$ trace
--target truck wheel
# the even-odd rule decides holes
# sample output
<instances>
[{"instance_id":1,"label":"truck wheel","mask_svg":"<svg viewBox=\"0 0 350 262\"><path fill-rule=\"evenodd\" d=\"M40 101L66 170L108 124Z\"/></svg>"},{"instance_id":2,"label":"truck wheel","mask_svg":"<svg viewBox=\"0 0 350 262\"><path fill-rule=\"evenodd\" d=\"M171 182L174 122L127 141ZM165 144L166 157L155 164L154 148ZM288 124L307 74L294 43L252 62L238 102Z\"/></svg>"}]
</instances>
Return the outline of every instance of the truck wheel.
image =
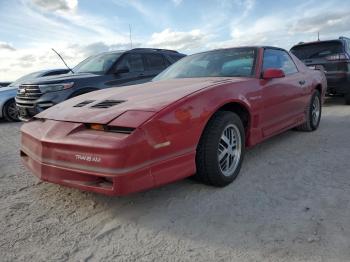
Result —
<instances>
[{"instance_id":1,"label":"truck wheel","mask_svg":"<svg viewBox=\"0 0 350 262\"><path fill-rule=\"evenodd\" d=\"M315 130L319 127L322 111L322 107L321 96L318 90L315 90L313 94L310 102L307 108L306 117L306 122L297 128L298 130L303 131L310 132Z\"/></svg>"},{"instance_id":2,"label":"truck wheel","mask_svg":"<svg viewBox=\"0 0 350 262\"><path fill-rule=\"evenodd\" d=\"M15 100L14 99L10 99L12 100L7 101L3 107L3 116L6 120L11 122L18 121L19 121L18 114L18 110L16 106Z\"/></svg>"},{"instance_id":3,"label":"truck wheel","mask_svg":"<svg viewBox=\"0 0 350 262\"><path fill-rule=\"evenodd\" d=\"M206 184L221 187L228 185L236 178L240 171L245 151L245 131L241 120L239 116L233 112L219 111L212 118L208 123L203 133L197 148L196 161L197 172L195 178Z\"/></svg>"},{"instance_id":4,"label":"truck wheel","mask_svg":"<svg viewBox=\"0 0 350 262\"><path fill-rule=\"evenodd\" d=\"M345 95L345 101L346 105L350 105L350 93L349 93Z\"/></svg>"}]
</instances>

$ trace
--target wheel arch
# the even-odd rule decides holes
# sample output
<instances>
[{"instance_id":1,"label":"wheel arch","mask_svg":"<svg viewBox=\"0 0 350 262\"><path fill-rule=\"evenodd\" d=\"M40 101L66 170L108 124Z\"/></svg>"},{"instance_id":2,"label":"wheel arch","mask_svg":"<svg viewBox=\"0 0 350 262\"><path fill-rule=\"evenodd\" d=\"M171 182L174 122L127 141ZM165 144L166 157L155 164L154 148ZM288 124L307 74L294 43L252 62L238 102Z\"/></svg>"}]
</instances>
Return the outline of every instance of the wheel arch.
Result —
<instances>
[{"instance_id":1,"label":"wheel arch","mask_svg":"<svg viewBox=\"0 0 350 262\"><path fill-rule=\"evenodd\" d=\"M200 140L209 122L217 112L223 111L227 111L235 113L239 116L242 121L245 130L246 142L246 144L249 140L249 128L251 124L251 112L248 107L244 102L238 101L234 100L236 101L229 101L222 104L216 108L213 112L208 118L202 129L199 139Z\"/></svg>"},{"instance_id":2,"label":"wheel arch","mask_svg":"<svg viewBox=\"0 0 350 262\"><path fill-rule=\"evenodd\" d=\"M6 114L5 111L5 107L12 101L16 103L15 98L13 97L8 97L8 99L3 101L4 102L0 103L0 118L4 118Z\"/></svg>"},{"instance_id":3,"label":"wheel arch","mask_svg":"<svg viewBox=\"0 0 350 262\"><path fill-rule=\"evenodd\" d=\"M251 114L247 106L242 103L235 101L224 104L215 111L228 111L236 113L240 118L241 119L246 132L247 133L248 128L251 122Z\"/></svg>"},{"instance_id":4,"label":"wheel arch","mask_svg":"<svg viewBox=\"0 0 350 262\"><path fill-rule=\"evenodd\" d=\"M320 95L324 94L323 93L322 85L320 83L316 84L315 89L315 90L319 91Z\"/></svg>"}]
</instances>

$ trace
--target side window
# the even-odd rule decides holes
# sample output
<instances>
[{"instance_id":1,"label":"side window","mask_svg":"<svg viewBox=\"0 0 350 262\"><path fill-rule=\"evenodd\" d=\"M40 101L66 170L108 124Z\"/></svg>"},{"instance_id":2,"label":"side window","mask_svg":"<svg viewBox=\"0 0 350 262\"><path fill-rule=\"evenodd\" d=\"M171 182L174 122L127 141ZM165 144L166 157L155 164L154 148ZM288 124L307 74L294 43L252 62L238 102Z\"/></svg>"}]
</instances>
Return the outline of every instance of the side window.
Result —
<instances>
[{"instance_id":1,"label":"side window","mask_svg":"<svg viewBox=\"0 0 350 262\"><path fill-rule=\"evenodd\" d=\"M144 57L146 62L147 70L162 70L166 68L166 64L164 59L162 55L158 54L144 54Z\"/></svg>"},{"instance_id":2,"label":"side window","mask_svg":"<svg viewBox=\"0 0 350 262\"><path fill-rule=\"evenodd\" d=\"M122 59L120 63L118 64L117 68L120 68L125 67L129 68L130 72L140 72L144 71L144 66L142 56L139 54L126 54Z\"/></svg>"},{"instance_id":3,"label":"side window","mask_svg":"<svg viewBox=\"0 0 350 262\"><path fill-rule=\"evenodd\" d=\"M286 75L293 74L298 72L297 68L293 61L287 52L280 50L270 49L266 49L264 52L263 66L263 70L265 70L269 68L276 68L280 69L284 71Z\"/></svg>"}]
</instances>

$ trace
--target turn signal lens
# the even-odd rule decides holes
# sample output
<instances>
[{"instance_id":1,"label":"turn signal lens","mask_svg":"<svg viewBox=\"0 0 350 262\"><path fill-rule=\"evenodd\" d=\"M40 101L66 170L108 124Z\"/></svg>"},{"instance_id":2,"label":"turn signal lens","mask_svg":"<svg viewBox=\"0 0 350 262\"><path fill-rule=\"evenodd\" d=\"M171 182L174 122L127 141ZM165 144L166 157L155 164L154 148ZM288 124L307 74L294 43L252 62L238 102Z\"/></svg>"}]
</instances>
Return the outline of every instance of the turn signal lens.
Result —
<instances>
[{"instance_id":1,"label":"turn signal lens","mask_svg":"<svg viewBox=\"0 0 350 262\"><path fill-rule=\"evenodd\" d=\"M104 126L100 124L89 124L89 128L95 130L104 131Z\"/></svg>"},{"instance_id":2,"label":"turn signal lens","mask_svg":"<svg viewBox=\"0 0 350 262\"><path fill-rule=\"evenodd\" d=\"M99 124L85 124L85 127L88 129L98 131L103 131L117 133L126 134L130 134L136 129L134 128L124 127L110 126Z\"/></svg>"}]
</instances>

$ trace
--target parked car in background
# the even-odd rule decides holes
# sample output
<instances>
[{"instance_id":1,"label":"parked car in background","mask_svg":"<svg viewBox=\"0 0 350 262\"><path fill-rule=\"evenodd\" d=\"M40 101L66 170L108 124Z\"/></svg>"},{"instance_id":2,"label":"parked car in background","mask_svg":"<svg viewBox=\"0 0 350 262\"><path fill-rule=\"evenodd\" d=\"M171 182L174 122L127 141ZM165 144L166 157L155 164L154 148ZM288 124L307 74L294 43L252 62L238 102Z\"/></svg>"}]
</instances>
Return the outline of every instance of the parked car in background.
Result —
<instances>
[{"instance_id":1,"label":"parked car in background","mask_svg":"<svg viewBox=\"0 0 350 262\"><path fill-rule=\"evenodd\" d=\"M11 84L11 82L0 82L0 88L3 87L5 87Z\"/></svg>"},{"instance_id":2,"label":"parked car in background","mask_svg":"<svg viewBox=\"0 0 350 262\"><path fill-rule=\"evenodd\" d=\"M58 77L45 77L31 80L21 84L16 97L16 102L19 109L20 119L24 121L28 120L38 113L58 103L76 96L101 89L143 83L149 81L166 68L181 58L185 55L172 50L144 48L137 48L127 51L118 51L102 53L88 58L73 68L72 72Z\"/></svg>"},{"instance_id":3,"label":"parked car in background","mask_svg":"<svg viewBox=\"0 0 350 262\"><path fill-rule=\"evenodd\" d=\"M306 64L306 65L311 67L320 65L324 68L327 79L328 85L327 93L331 95L344 95L346 103L350 105L350 39L345 37L340 37L339 39L306 43L299 43L291 48L291 52Z\"/></svg>"},{"instance_id":4,"label":"parked car in background","mask_svg":"<svg viewBox=\"0 0 350 262\"><path fill-rule=\"evenodd\" d=\"M22 126L21 158L26 166L42 180L90 191L113 195L122 195L159 186L183 178L194 175L202 182L219 187L227 185L237 177L241 167L246 147L250 147L286 130L296 127L304 131L315 131L320 123L322 105L326 88L326 79L323 72L309 69L294 56L282 49L271 47L243 47L217 50L192 55L182 59L164 71L151 82L122 89L101 90L74 98L50 108L36 115L34 119Z\"/></svg>"},{"instance_id":5,"label":"parked car in background","mask_svg":"<svg viewBox=\"0 0 350 262\"><path fill-rule=\"evenodd\" d=\"M52 70L44 70L31 73L20 78L8 86L0 89L0 118L4 118L8 121L18 121L18 112L15 101L15 95L16 97L18 87L24 82L28 81L35 78L46 76L50 76L68 73L69 69L54 69Z\"/></svg>"}]
</instances>

